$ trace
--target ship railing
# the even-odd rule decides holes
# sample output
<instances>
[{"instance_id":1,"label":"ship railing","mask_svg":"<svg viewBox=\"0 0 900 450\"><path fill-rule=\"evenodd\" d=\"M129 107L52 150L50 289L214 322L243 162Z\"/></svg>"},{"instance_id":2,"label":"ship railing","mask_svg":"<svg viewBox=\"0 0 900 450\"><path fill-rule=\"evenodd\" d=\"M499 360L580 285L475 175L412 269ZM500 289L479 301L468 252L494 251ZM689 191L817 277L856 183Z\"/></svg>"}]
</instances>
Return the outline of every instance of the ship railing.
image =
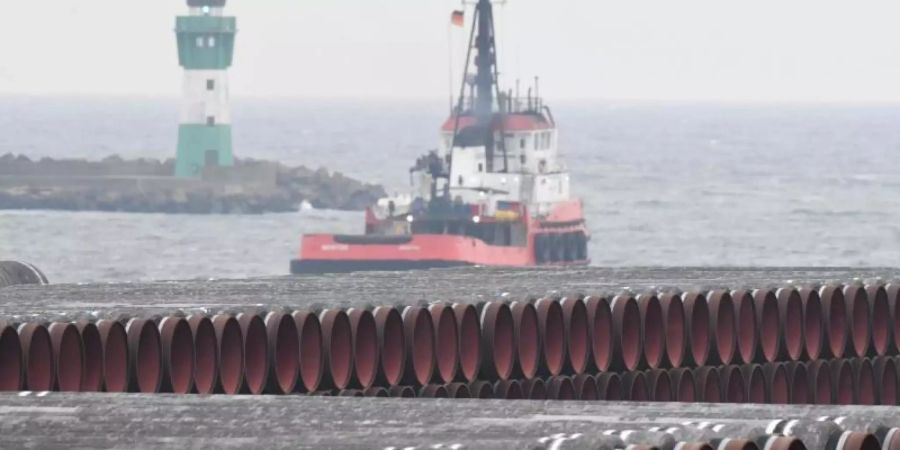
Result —
<instances>
[{"instance_id":1,"label":"ship railing","mask_svg":"<svg viewBox=\"0 0 900 450\"><path fill-rule=\"evenodd\" d=\"M494 113L515 114L541 114L544 108L544 103L542 98L538 97L511 97L501 93L498 103L494 108ZM474 110L475 100L473 97L466 97L463 101L454 108L454 114L463 115L471 114Z\"/></svg>"}]
</instances>

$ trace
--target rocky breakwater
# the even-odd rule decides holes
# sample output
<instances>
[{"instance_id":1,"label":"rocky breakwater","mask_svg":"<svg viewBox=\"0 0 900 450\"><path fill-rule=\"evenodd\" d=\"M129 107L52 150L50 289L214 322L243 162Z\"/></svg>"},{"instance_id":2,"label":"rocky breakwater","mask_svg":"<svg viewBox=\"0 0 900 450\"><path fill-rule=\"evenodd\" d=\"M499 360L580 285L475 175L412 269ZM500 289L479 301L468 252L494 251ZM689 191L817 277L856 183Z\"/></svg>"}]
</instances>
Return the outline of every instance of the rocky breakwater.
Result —
<instances>
[{"instance_id":1,"label":"rocky breakwater","mask_svg":"<svg viewBox=\"0 0 900 450\"><path fill-rule=\"evenodd\" d=\"M228 214L247 214L297 211L305 201L317 209L362 210L385 194L382 187L364 183L324 169L313 170L303 167L289 167L276 162L239 159L233 167L207 168L198 179L173 178L174 161L146 159L126 160L114 155L99 161L76 159L42 159L34 161L22 155L0 155L0 209L86 210L157 213Z\"/></svg>"}]
</instances>

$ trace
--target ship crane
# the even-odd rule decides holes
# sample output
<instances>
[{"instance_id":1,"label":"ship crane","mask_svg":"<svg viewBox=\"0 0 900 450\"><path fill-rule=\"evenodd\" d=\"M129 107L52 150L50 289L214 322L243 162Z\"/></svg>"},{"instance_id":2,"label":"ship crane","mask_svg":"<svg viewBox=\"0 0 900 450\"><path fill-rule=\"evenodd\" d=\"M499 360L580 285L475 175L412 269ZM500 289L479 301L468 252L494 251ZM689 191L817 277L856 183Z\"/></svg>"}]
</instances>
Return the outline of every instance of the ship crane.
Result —
<instances>
[{"instance_id":1,"label":"ship crane","mask_svg":"<svg viewBox=\"0 0 900 450\"><path fill-rule=\"evenodd\" d=\"M463 81L461 85L459 98L455 113L456 117L453 134L453 146L460 145L480 144L485 146L487 172L493 172L494 154L496 145L494 137L494 99L501 99L496 43L496 35L494 23L493 4L492 0L478 0L475 6L473 21L463 72ZM476 50L475 61L476 71L469 101L470 108L466 108L465 88L468 80L468 71L472 61L472 50ZM460 134L460 117L467 113L475 116L476 122L471 133ZM499 150L504 156L503 172L509 171L504 141L500 139ZM503 111L498 103L497 111Z\"/></svg>"}]
</instances>

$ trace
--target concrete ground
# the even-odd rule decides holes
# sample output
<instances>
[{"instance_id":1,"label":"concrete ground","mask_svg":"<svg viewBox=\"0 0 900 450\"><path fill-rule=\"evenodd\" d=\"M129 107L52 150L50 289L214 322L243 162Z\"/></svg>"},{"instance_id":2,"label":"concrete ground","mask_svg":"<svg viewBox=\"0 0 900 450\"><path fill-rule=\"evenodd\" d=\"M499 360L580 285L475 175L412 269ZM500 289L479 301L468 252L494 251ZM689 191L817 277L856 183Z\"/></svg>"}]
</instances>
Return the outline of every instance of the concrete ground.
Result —
<instances>
[{"instance_id":1,"label":"concrete ground","mask_svg":"<svg viewBox=\"0 0 900 450\"><path fill-rule=\"evenodd\" d=\"M676 426L686 421L711 420L717 423L745 426L747 435L762 431L771 419L789 418L813 420L824 415L865 416L869 422L900 424L900 409L893 407L864 407L670 404L538 401L399 399L288 396L184 396L162 395L31 393L0 394L0 447L9 448L316 448L423 449L596 448L592 441L603 437L603 431L645 428L655 425Z\"/></svg>"}]
</instances>

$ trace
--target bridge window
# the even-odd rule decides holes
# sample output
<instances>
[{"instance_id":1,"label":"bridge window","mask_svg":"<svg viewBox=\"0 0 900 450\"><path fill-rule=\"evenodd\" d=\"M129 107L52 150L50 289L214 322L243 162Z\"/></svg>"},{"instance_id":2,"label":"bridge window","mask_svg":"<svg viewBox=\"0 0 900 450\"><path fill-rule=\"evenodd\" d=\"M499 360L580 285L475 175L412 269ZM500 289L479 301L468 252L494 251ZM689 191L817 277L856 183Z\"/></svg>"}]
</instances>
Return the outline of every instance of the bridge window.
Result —
<instances>
[{"instance_id":1,"label":"bridge window","mask_svg":"<svg viewBox=\"0 0 900 450\"><path fill-rule=\"evenodd\" d=\"M215 89L215 80L211 79L208 79L206 82L206 89L209 91L211 91Z\"/></svg>"},{"instance_id":2,"label":"bridge window","mask_svg":"<svg viewBox=\"0 0 900 450\"><path fill-rule=\"evenodd\" d=\"M215 47L216 43L215 37L209 37L208 42L208 46L211 47Z\"/></svg>"},{"instance_id":3,"label":"bridge window","mask_svg":"<svg viewBox=\"0 0 900 450\"><path fill-rule=\"evenodd\" d=\"M199 48L203 48L205 45L205 39L202 37L197 37L196 40L196 46Z\"/></svg>"},{"instance_id":4,"label":"bridge window","mask_svg":"<svg viewBox=\"0 0 900 450\"><path fill-rule=\"evenodd\" d=\"M207 125L210 126L214 126L216 122L214 116L208 116L207 119Z\"/></svg>"}]
</instances>

